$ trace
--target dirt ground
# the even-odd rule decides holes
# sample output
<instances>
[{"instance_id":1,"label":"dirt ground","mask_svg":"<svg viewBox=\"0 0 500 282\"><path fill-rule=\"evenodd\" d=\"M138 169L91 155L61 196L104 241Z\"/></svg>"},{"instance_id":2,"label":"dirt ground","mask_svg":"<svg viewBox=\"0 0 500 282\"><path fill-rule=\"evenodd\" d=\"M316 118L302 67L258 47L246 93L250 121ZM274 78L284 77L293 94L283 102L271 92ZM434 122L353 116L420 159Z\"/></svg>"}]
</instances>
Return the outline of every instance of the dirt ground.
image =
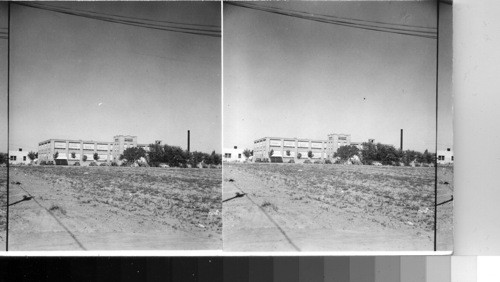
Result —
<instances>
[{"instance_id":1,"label":"dirt ground","mask_svg":"<svg viewBox=\"0 0 500 282\"><path fill-rule=\"evenodd\" d=\"M54 250L187 250L220 249L222 244L221 238L222 226L220 197L221 177L221 169L200 169L104 167L27 166L27 167L10 167L10 210L9 233L9 250L15 251Z\"/></svg>"},{"instance_id":2,"label":"dirt ground","mask_svg":"<svg viewBox=\"0 0 500 282\"><path fill-rule=\"evenodd\" d=\"M435 168L356 166L304 164L249 164L225 163L224 167L223 196L223 238L225 251L432 251L434 246L433 241L433 229ZM233 198L237 193L246 193L245 196ZM443 240L442 246L452 246Z\"/></svg>"},{"instance_id":3,"label":"dirt ground","mask_svg":"<svg viewBox=\"0 0 500 282\"><path fill-rule=\"evenodd\" d=\"M7 167L0 167L0 251L5 251L6 249L6 223L7 201Z\"/></svg>"},{"instance_id":4,"label":"dirt ground","mask_svg":"<svg viewBox=\"0 0 500 282\"><path fill-rule=\"evenodd\" d=\"M437 250L453 250L453 201L449 201L452 197L454 190L453 174L454 172L453 166L446 166L442 167L438 167L438 175L437 173L438 180L438 204L445 203L437 207L437 216L438 220L437 225Z\"/></svg>"}]
</instances>

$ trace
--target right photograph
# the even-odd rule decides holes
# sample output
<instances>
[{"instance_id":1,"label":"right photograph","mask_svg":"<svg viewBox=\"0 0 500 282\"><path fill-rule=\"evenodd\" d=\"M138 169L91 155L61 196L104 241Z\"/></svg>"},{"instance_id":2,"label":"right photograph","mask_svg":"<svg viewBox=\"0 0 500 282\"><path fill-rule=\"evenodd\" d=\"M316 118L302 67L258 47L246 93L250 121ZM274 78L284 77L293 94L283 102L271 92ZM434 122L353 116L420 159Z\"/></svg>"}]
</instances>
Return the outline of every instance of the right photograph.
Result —
<instances>
[{"instance_id":1,"label":"right photograph","mask_svg":"<svg viewBox=\"0 0 500 282\"><path fill-rule=\"evenodd\" d=\"M374 1L370 2L348 1L310 1L306 2L223 2L223 207L223 250L229 252L416 252L452 253L453 248L453 161L452 32L452 1Z\"/></svg>"}]
</instances>

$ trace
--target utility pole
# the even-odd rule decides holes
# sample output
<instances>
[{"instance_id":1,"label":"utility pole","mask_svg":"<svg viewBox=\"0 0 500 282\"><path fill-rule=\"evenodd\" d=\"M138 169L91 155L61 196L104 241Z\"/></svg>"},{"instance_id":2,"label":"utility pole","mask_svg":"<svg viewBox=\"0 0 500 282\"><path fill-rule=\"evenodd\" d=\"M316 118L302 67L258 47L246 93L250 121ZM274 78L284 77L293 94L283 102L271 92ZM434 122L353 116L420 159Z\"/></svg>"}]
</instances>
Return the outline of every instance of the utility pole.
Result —
<instances>
[{"instance_id":1,"label":"utility pole","mask_svg":"<svg viewBox=\"0 0 500 282\"><path fill-rule=\"evenodd\" d=\"M190 152L190 130L188 130L187 133L187 151Z\"/></svg>"},{"instance_id":2,"label":"utility pole","mask_svg":"<svg viewBox=\"0 0 500 282\"><path fill-rule=\"evenodd\" d=\"M400 138L400 149L402 152L403 148L403 129L401 129Z\"/></svg>"}]
</instances>

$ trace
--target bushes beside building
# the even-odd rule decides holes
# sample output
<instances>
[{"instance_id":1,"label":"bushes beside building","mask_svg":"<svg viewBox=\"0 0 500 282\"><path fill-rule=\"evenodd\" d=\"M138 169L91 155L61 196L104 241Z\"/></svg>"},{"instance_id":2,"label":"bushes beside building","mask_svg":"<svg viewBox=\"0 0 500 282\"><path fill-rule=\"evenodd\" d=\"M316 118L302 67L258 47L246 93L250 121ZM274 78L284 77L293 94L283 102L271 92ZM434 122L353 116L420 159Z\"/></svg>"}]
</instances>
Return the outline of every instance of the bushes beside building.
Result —
<instances>
[{"instance_id":1,"label":"bushes beside building","mask_svg":"<svg viewBox=\"0 0 500 282\"><path fill-rule=\"evenodd\" d=\"M212 166L217 166L221 165L222 161L222 156L214 151L210 154L196 151L192 152L184 151L181 147L175 146L163 145L155 144L151 144L149 147L148 159L149 165L157 167L161 164L165 164L171 167L189 167L187 166L196 167L205 165L208 167Z\"/></svg>"},{"instance_id":2,"label":"bushes beside building","mask_svg":"<svg viewBox=\"0 0 500 282\"><path fill-rule=\"evenodd\" d=\"M427 150L423 153L411 150L402 151L395 148L395 146L378 143L376 144L367 142L362 144L362 148L359 152L361 159L362 163L370 165L375 163L379 163L385 165L398 165L403 164L409 167L412 163L423 164L433 164L435 160L435 155L428 152ZM338 152L345 149L341 149L344 147L353 147L351 146L344 146L339 148Z\"/></svg>"}]
</instances>

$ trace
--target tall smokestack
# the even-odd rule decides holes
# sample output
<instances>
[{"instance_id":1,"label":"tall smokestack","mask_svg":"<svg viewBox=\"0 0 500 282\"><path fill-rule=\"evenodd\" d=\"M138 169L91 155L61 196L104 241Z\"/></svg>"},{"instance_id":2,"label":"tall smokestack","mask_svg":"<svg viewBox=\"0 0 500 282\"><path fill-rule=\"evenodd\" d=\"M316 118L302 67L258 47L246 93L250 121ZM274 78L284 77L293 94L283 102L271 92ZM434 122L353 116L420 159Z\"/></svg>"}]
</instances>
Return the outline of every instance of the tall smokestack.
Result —
<instances>
[{"instance_id":1,"label":"tall smokestack","mask_svg":"<svg viewBox=\"0 0 500 282\"><path fill-rule=\"evenodd\" d=\"M190 152L190 130L188 130L187 133L187 151Z\"/></svg>"},{"instance_id":2,"label":"tall smokestack","mask_svg":"<svg viewBox=\"0 0 500 282\"><path fill-rule=\"evenodd\" d=\"M400 149L402 152L403 148L403 129L401 129L400 138Z\"/></svg>"}]
</instances>

